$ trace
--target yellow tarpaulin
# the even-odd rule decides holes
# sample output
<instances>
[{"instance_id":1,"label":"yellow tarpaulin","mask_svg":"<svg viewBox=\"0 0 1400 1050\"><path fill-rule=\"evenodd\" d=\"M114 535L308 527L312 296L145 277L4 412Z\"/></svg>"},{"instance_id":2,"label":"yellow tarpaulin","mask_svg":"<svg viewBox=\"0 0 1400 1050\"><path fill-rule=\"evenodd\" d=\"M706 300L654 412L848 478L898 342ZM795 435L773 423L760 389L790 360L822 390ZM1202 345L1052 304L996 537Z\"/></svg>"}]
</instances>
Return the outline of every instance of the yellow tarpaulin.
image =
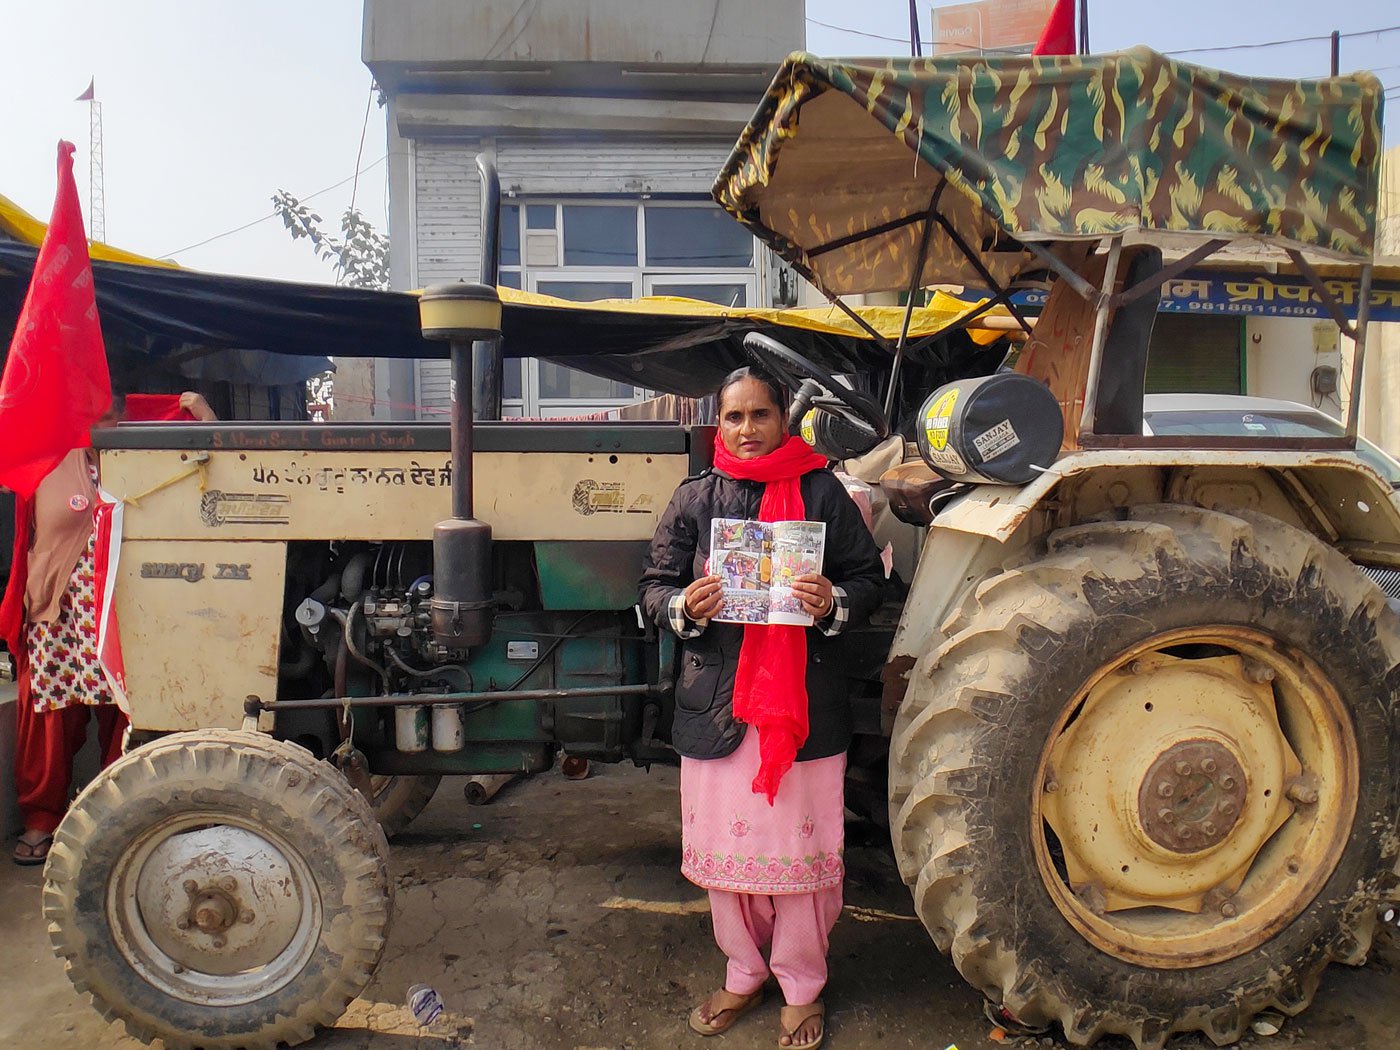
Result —
<instances>
[{"instance_id":1,"label":"yellow tarpaulin","mask_svg":"<svg viewBox=\"0 0 1400 1050\"><path fill-rule=\"evenodd\" d=\"M835 306L809 308L771 309L721 306L697 300L677 297L654 297L577 302L503 287L498 290L503 303L511 305L657 316L696 317L749 321L860 339L870 337L861 327ZM940 291L934 291L929 305L914 309L910 323L909 338L935 335L953 325L977 306ZM906 310L897 306L862 306L856 312L882 336L892 341L898 339ZM979 328L975 319L969 329L969 336L981 345L986 345L1005 335L1005 331ZM991 316L1010 318L1010 312L1000 306L988 312Z\"/></svg>"},{"instance_id":2,"label":"yellow tarpaulin","mask_svg":"<svg viewBox=\"0 0 1400 1050\"><path fill-rule=\"evenodd\" d=\"M37 247L42 243L48 225L36 219L6 197L0 194L0 229L22 243ZM94 260L142 266L178 269L177 264L144 256L97 242L89 241L89 256Z\"/></svg>"}]
</instances>

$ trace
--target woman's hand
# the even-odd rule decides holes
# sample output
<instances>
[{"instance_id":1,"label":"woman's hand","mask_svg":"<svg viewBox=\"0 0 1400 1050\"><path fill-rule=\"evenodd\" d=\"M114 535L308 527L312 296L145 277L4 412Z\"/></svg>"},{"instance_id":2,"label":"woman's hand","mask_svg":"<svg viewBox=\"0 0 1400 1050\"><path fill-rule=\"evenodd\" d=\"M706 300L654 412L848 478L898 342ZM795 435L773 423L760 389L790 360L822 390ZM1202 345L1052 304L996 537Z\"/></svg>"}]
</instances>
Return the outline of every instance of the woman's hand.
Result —
<instances>
[{"instance_id":1,"label":"woman's hand","mask_svg":"<svg viewBox=\"0 0 1400 1050\"><path fill-rule=\"evenodd\" d=\"M817 573L807 573L795 578L792 585L793 594L798 598L806 612L817 620L821 620L830 614L834 607L833 586L830 580Z\"/></svg>"},{"instance_id":2,"label":"woman's hand","mask_svg":"<svg viewBox=\"0 0 1400 1050\"><path fill-rule=\"evenodd\" d=\"M196 392L187 391L180 394L179 401L179 406L190 413L196 421L207 422L218 420L216 415L203 396Z\"/></svg>"},{"instance_id":3,"label":"woman's hand","mask_svg":"<svg viewBox=\"0 0 1400 1050\"><path fill-rule=\"evenodd\" d=\"M723 603L723 596L720 577L716 575L710 575L697 579L684 589L684 612L693 621L707 620L719 613Z\"/></svg>"}]
</instances>

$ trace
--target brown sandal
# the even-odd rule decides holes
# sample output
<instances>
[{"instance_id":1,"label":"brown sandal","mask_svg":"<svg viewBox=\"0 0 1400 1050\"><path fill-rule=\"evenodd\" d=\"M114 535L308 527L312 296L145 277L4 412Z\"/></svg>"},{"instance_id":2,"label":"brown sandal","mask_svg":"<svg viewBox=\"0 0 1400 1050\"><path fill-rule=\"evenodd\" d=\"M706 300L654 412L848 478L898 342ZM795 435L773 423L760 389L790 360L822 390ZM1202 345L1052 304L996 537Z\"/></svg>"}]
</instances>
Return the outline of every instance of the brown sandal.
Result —
<instances>
[{"instance_id":1,"label":"brown sandal","mask_svg":"<svg viewBox=\"0 0 1400 1050\"><path fill-rule=\"evenodd\" d=\"M715 1036L727 1031L744 1015L762 1003L765 989L761 988L750 995L742 996L723 989L711 994L704 1002L693 1009L689 1017L689 1028L701 1036ZM701 1009L707 1005L715 1005L714 1000L721 995L728 995L735 1001L735 1005L721 1008L713 1014L708 1022L701 1018Z\"/></svg>"},{"instance_id":2,"label":"brown sandal","mask_svg":"<svg viewBox=\"0 0 1400 1050\"><path fill-rule=\"evenodd\" d=\"M12 854L12 859L15 864L22 866L36 866L44 864L53 843L53 834L41 834L36 838L29 832L25 832L17 841Z\"/></svg>"},{"instance_id":3,"label":"brown sandal","mask_svg":"<svg viewBox=\"0 0 1400 1050\"><path fill-rule=\"evenodd\" d=\"M781 1035L778 1044L780 1050L818 1050L823 1045L825 1037L824 1015L825 1011L824 1004L820 999L811 1004L796 1006L784 1006L780 1014L780 1029ZM817 1018L818 1030L814 1038L805 1042L796 1042L793 1035L812 1018ZM799 1011L803 1012L792 1025L787 1022L786 1016L794 1015ZM788 1043L781 1042L784 1037L792 1041Z\"/></svg>"}]
</instances>

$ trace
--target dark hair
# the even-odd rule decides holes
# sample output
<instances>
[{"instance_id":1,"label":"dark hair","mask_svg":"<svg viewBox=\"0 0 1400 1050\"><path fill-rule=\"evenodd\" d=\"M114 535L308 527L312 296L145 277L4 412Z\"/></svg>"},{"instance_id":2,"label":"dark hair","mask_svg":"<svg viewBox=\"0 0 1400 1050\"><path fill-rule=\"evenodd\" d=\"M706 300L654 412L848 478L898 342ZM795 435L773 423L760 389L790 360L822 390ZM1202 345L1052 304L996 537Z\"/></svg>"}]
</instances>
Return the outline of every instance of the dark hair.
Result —
<instances>
[{"instance_id":1,"label":"dark hair","mask_svg":"<svg viewBox=\"0 0 1400 1050\"><path fill-rule=\"evenodd\" d=\"M724 393L728 388L745 379L752 379L762 384L768 391L778 409L784 413L787 409L788 396L781 384L765 372L750 366L745 366L734 370L725 377L717 390L715 404L717 412L721 409Z\"/></svg>"}]
</instances>

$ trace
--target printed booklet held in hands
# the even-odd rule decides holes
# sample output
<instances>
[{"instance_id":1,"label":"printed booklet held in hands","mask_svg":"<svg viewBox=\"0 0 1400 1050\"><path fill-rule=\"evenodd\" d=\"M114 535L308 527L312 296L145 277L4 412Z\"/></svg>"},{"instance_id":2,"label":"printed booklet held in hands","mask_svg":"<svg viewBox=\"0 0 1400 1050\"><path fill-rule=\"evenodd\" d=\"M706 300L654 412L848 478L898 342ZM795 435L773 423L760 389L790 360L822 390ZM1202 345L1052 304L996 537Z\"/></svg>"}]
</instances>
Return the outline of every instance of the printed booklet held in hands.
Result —
<instances>
[{"instance_id":1,"label":"printed booklet held in hands","mask_svg":"<svg viewBox=\"0 0 1400 1050\"><path fill-rule=\"evenodd\" d=\"M711 537L710 572L721 579L724 606L714 619L719 622L783 624L807 626L814 622L792 590L792 583L798 576L822 571L826 523L801 521L773 522L718 518L712 520Z\"/></svg>"}]
</instances>

